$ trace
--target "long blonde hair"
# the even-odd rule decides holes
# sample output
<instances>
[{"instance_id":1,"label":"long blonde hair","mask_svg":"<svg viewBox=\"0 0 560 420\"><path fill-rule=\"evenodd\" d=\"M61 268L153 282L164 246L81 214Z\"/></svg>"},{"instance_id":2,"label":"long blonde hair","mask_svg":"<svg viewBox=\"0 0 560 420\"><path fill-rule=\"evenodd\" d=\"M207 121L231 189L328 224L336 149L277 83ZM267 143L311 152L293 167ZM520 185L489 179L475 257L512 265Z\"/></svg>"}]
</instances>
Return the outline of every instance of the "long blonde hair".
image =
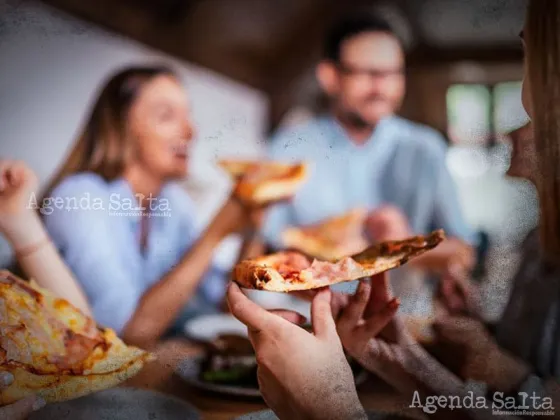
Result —
<instances>
[{"instance_id":1,"label":"long blonde hair","mask_svg":"<svg viewBox=\"0 0 560 420\"><path fill-rule=\"evenodd\" d=\"M91 110L90 115L84 127L75 144L64 163L53 177L45 191L44 197L49 197L55 187L64 179L73 174L88 171L98 174L108 182L122 175L126 159L129 153L129 145L126 139L125 130L129 110L144 85L153 78L160 75L175 75L172 70L163 66L153 66L151 67L133 67L122 70L111 76L105 84Z\"/></svg>"},{"instance_id":2,"label":"long blonde hair","mask_svg":"<svg viewBox=\"0 0 560 420\"><path fill-rule=\"evenodd\" d=\"M542 246L547 256L560 262L560 0L531 0L529 4L524 37L527 48L527 77L530 84L533 111L532 122L534 130L538 169L536 182L539 193L541 218L540 223L540 233Z\"/></svg>"}]
</instances>

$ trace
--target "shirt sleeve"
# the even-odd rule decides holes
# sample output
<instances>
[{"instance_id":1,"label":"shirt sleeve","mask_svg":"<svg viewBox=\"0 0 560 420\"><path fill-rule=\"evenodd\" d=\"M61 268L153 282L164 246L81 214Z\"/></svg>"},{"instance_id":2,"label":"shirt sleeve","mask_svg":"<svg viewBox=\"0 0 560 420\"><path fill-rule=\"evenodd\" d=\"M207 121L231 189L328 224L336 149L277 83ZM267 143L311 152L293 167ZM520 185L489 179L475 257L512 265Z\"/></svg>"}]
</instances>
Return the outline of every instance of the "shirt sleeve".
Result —
<instances>
[{"instance_id":1,"label":"shirt sleeve","mask_svg":"<svg viewBox=\"0 0 560 420\"><path fill-rule=\"evenodd\" d=\"M446 165L446 156L445 143L443 138L439 137L437 146L431 160L435 178L435 184L434 205L432 226L437 229L441 228L445 230L447 236L459 238L472 245L476 245L476 236L474 232L466 222L460 203L456 185Z\"/></svg>"},{"instance_id":2,"label":"shirt sleeve","mask_svg":"<svg viewBox=\"0 0 560 420\"><path fill-rule=\"evenodd\" d=\"M83 180L70 180L60 185L52 195L55 199L62 198L84 197L85 192L90 194L89 204L85 209L81 203L78 208L71 209L67 206L62 207L50 207L44 216L45 225L54 242L62 253L67 264L83 288L91 305L95 319L99 324L114 329L119 335L135 311L142 294L141 286L132 280L138 275L135 265L126 263L127 259L114 236L118 234L110 224L111 218L107 208L97 210L93 204L96 199L100 199L106 207L108 201L107 192L99 181Z\"/></svg>"}]
</instances>

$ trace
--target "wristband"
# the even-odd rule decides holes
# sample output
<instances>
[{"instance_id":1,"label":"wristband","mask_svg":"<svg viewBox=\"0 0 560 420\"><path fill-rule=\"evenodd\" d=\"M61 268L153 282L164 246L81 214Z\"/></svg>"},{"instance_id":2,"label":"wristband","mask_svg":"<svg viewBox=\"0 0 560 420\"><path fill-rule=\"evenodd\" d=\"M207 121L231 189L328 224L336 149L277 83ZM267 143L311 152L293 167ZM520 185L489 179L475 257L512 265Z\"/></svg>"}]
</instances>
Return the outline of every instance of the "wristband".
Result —
<instances>
[{"instance_id":1,"label":"wristband","mask_svg":"<svg viewBox=\"0 0 560 420\"><path fill-rule=\"evenodd\" d=\"M18 260L25 257L29 256L39 250L45 245L49 244L51 239L47 237L33 244L27 246L21 249L15 251L15 255Z\"/></svg>"}]
</instances>

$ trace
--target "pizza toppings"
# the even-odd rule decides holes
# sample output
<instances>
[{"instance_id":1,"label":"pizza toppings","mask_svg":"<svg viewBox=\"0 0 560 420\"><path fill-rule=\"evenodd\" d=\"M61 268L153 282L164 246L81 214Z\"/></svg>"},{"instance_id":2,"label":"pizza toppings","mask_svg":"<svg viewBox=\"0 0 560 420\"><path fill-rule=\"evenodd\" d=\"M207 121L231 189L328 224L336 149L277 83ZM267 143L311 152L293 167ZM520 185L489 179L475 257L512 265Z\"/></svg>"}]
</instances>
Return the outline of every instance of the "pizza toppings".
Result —
<instances>
[{"instance_id":1,"label":"pizza toppings","mask_svg":"<svg viewBox=\"0 0 560 420\"><path fill-rule=\"evenodd\" d=\"M0 271L0 371L9 371L14 377L14 383L0 394L0 406L11 403L32 394L38 393L48 402L65 400L74 398L114 386L138 372L147 361L151 360L151 355L142 350L127 346L109 329L98 328L94 322L69 303L52 295L48 291L41 289L32 282L28 283L5 271Z\"/></svg>"},{"instance_id":2,"label":"pizza toppings","mask_svg":"<svg viewBox=\"0 0 560 420\"><path fill-rule=\"evenodd\" d=\"M400 241L388 241L368 248L356 255L341 258L335 262L323 261L316 259L311 262L302 254L295 252L282 252L241 262L234 268L234 280L243 287L270 291L285 292L312 289L371 276L394 268L406 263L410 259L436 247L444 238L443 230L437 230L426 236L413 237Z\"/></svg>"}]
</instances>

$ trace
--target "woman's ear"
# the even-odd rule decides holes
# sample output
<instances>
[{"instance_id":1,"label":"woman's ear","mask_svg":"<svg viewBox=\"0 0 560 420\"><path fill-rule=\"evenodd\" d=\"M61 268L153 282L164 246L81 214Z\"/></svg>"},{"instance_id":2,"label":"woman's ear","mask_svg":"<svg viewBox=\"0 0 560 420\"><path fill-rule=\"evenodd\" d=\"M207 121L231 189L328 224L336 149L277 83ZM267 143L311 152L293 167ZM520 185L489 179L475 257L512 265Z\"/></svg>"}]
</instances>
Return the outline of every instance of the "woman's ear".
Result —
<instances>
[{"instance_id":1,"label":"woman's ear","mask_svg":"<svg viewBox=\"0 0 560 420\"><path fill-rule=\"evenodd\" d=\"M335 95L338 91L338 79L337 70L333 62L324 60L320 62L317 66L316 71L316 76L322 89L330 96Z\"/></svg>"}]
</instances>

